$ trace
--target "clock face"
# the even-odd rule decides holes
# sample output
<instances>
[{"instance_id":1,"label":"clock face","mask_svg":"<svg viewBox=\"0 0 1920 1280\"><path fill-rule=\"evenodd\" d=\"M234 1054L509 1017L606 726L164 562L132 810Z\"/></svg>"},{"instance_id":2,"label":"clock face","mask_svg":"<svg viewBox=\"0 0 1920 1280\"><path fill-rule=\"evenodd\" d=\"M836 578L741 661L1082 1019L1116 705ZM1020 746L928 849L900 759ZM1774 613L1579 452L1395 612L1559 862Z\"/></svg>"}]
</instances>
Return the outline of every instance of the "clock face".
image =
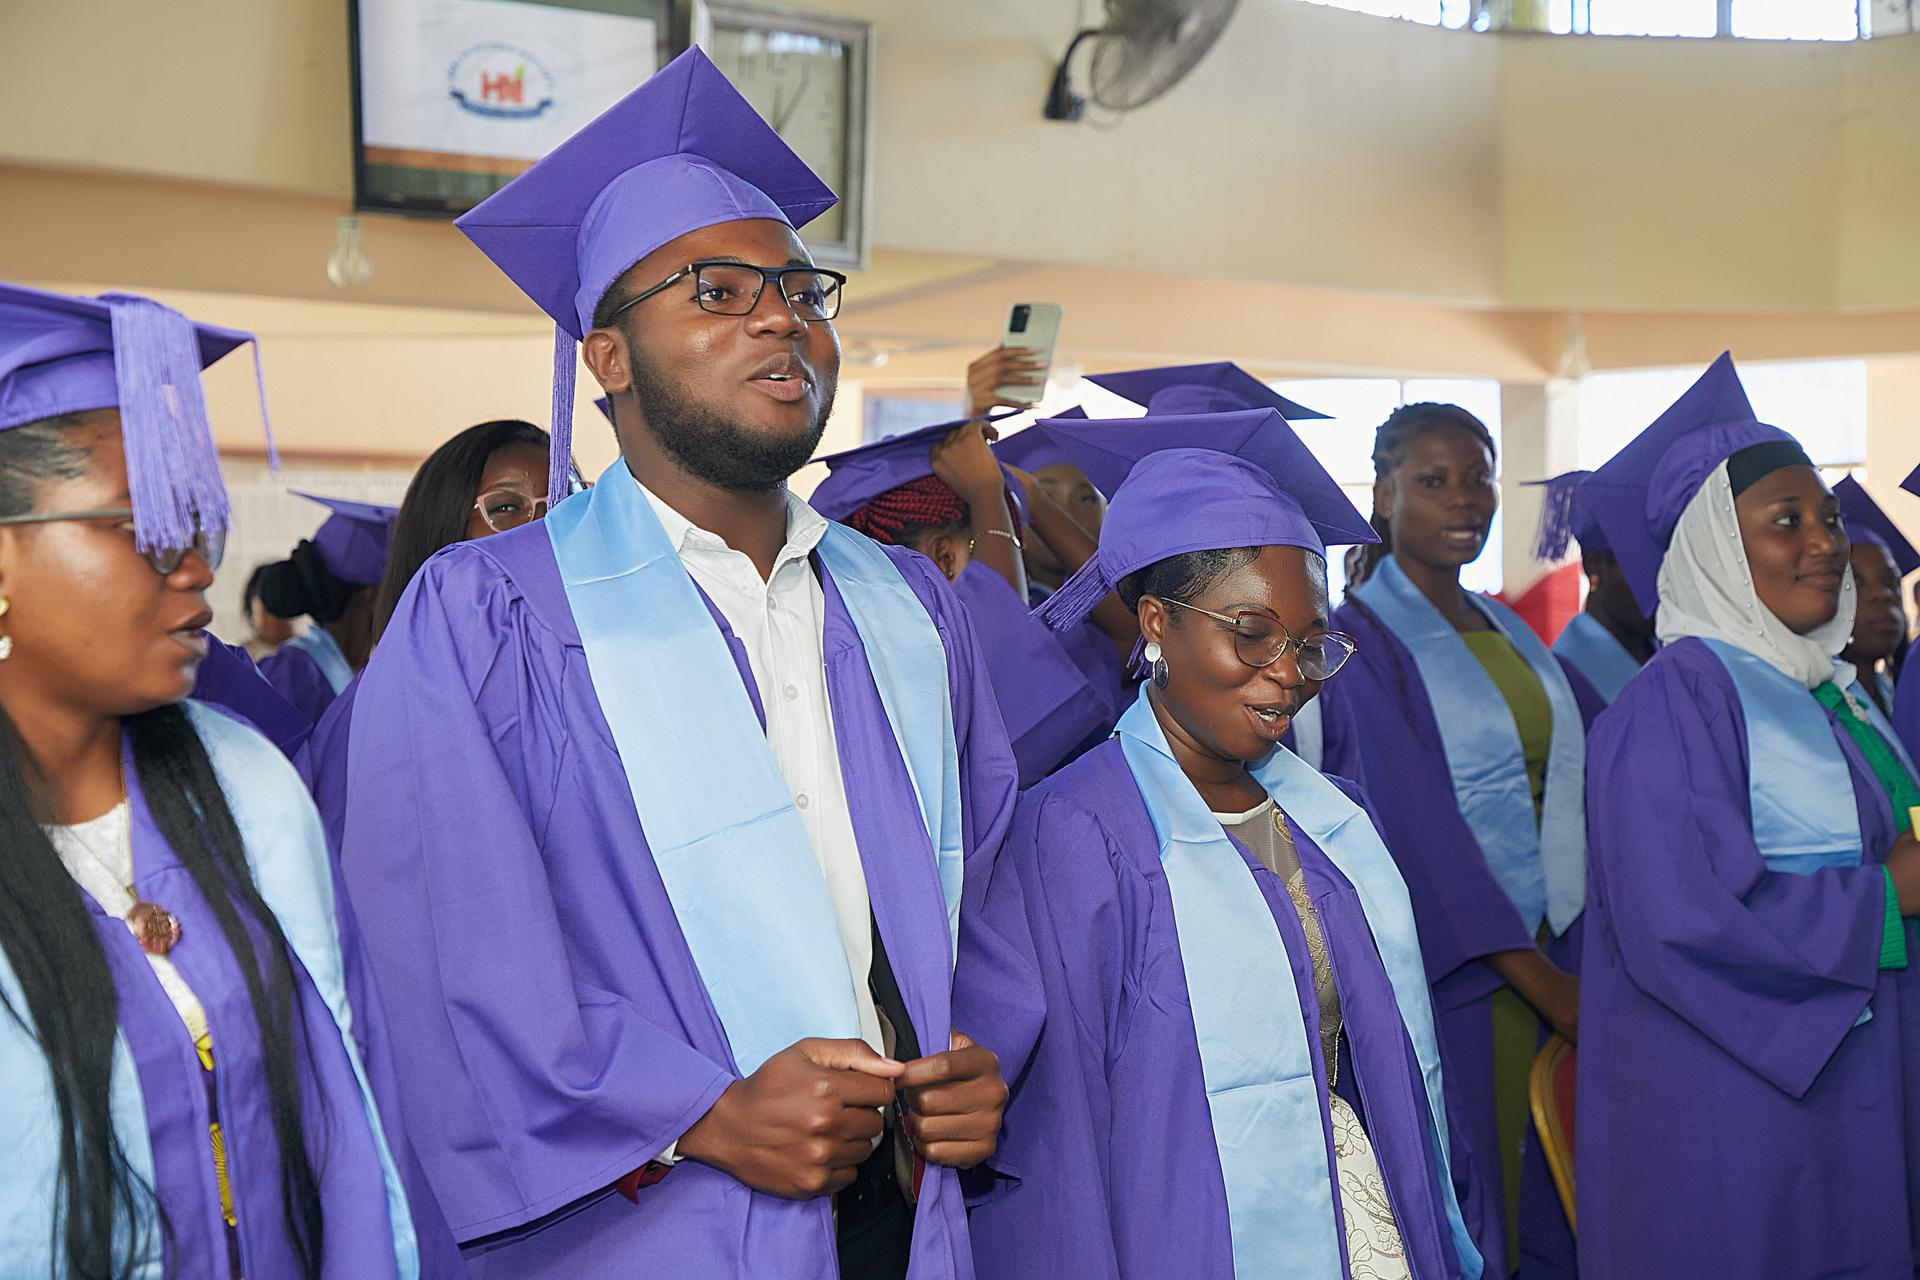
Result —
<instances>
[{"instance_id":1,"label":"clock face","mask_svg":"<svg viewBox=\"0 0 1920 1280\"><path fill-rule=\"evenodd\" d=\"M850 134L856 123L851 119L853 68L847 42L826 36L779 29L776 25L750 24L716 16L707 52L744 96L794 150L843 200L808 226L806 234L824 241L846 240L846 200L858 176L851 174Z\"/></svg>"}]
</instances>

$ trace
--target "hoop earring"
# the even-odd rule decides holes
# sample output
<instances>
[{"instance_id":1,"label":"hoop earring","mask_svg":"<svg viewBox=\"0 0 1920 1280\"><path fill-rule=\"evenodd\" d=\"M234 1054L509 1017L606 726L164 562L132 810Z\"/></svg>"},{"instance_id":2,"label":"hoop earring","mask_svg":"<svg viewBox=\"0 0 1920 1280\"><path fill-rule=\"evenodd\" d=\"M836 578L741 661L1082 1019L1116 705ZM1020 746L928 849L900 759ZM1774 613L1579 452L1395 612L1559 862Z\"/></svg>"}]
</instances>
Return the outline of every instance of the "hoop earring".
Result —
<instances>
[{"instance_id":1,"label":"hoop earring","mask_svg":"<svg viewBox=\"0 0 1920 1280\"><path fill-rule=\"evenodd\" d=\"M11 656L14 646L13 638L9 635L0 636L0 661L4 661ZM6 616L10 609L10 603L4 596L0 596L0 617Z\"/></svg>"},{"instance_id":2,"label":"hoop earring","mask_svg":"<svg viewBox=\"0 0 1920 1280\"><path fill-rule=\"evenodd\" d=\"M1153 683L1156 688L1164 689L1168 679L1168 666L1159 643L1150 641L1144 647L1143 656L1149 665Z\"/></svg>"}]
</instances>

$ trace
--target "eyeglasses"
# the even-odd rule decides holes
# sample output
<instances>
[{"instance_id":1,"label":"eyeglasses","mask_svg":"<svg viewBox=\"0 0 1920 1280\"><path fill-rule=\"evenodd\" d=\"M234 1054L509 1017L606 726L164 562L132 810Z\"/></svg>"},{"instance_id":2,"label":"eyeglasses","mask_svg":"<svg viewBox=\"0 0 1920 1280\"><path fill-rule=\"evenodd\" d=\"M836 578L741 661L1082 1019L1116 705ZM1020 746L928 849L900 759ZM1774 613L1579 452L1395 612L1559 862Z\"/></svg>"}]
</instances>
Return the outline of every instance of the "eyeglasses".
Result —
<instances>
[{"instance_id":1,"label":"eyeglasses","mask_svg":"<svg viewBox=\"0 0 1920 1280\"><path fill-rule=\"evenodd\" d=\"M717 315L746 316L755 312L767 282L777 282L786 305L795 317L803 322L830 321L836 317L847 277L839 272L807 266L767 268L736 262L705 260L690 264L620 305L608 318L609 322L629 309L690 276L695 278L694 299L703 310Z\"/></svg>"},{"instance_id":2,"label":"eyeglasses","mask_svg":"<svg viewBox=\"0 0 1920 1280\"><path fill-rule=\"evenodd\" d=\"M165 576L177 570L189 554L198 554L212 570L218 568L223 558L227 532L224 528L209 530L197 526L189 546L151 549L141 553L158 574ZM33 512L0 518L0 525L22 525L99 519L130 520L135 516L131 507L56 512Z\"/></svg>"},{"instance_id":3,"label":"eyeglasses","mask_svg":"<svg viewBox=\"0 0 1920 1280\"><path fill-rule=\"evenodd\" d=\"M1328 631L1306 640L1295 640L1277 618L1257 611L1242 610L1230 615L1218 613L1157 596L1164 603L1195 612L1233 629L1236 656L1249 667L1264 668L1277 661L1290 650L1296 655L1296 662L1302 678L1318 682L1331 678L1357 650L1357 641L1342 632Z\"/></svg>"},{"instance_id":4,"label":"eyeglasses","mask_svg":"<svg viewBox=\"0 0 1920 1280\"><path fill-rule=\"evenodd\" d=\"M494 532L504 532L543 518L548 513L549 505L546 497L532 498L522 492L505 487L484 492L475 501L472 508Z\"/></svg>"}]
</instances>

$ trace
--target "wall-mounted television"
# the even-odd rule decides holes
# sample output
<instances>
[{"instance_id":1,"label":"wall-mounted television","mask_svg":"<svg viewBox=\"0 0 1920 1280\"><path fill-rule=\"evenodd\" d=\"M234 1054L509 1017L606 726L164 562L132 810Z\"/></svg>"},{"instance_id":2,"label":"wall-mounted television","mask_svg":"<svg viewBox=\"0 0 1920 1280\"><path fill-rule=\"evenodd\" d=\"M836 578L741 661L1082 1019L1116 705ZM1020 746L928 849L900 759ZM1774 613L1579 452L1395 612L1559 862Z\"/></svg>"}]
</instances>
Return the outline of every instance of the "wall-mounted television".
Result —
<instances>
[{"instance_id":1,"label":"wall-mounted television","mask_svg":"<svg viewBox=\"0 0 1920 1280\"><path fill-rule=\"evenodd\" d=\"M685 44L676 34L676 0L349 0L353 45L356 208L453 218L474 206L641 83Z\"/></svg>"}]
</instances>

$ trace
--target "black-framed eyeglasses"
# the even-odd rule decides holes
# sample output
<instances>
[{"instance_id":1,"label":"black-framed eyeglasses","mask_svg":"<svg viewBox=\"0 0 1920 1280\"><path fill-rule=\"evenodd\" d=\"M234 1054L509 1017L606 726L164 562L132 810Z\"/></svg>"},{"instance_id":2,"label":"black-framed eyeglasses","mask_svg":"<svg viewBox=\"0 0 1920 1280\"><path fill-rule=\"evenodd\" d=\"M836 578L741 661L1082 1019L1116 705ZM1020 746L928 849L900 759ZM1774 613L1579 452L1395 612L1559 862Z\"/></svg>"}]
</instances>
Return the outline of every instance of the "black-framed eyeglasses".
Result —
<instances>
[{"instance_id":1,"label":"black-framed eyeglasses","mask_svg":"<svg viewBox=\"0 0 1920 1280\"><path fill-rule=\"evenodd\" d=\"M1291 649L1302 677L1318 682L1331 678L1357 650L1357 640L1344 633L1329 630L1306 640L1294 639L1280 621L1268 614L1252 610L1240 610L1231 615L1214 612L1175 600L1160 598L1163 603L1196 612L1232 629L1236 656L1246 665L1256 668L1268 667Z\"/></svg>"},{"instance_id":2,"label":"black-framed eyeglasses","mask_svg":"<svg viewBox=\"0 0 1920 1280\"><path fill-rule=\"evenodd\" d=\"M504 532L542 518L548 513L549 505L545 496L535 498L515 489L502 487L486 491L477 498L472 507L493 532Z\"/></svg>"},{"instance_id":3,"label":"black-framed eyeglasses","mask_svg":"<svg viewBox=\"0 0 1920 1280\"><path fill-rule=\"evenodd\" d=\"M703 310L717 315L746 316L756 310L767 282L776 282L791 313L802 322L830 321L837 316L847 276L836 271L809 266L762 267L731 261L702 260L690 264L618 306L608 317L610 321L636 305L691 276L694 280L694 299Z\"/></svg>"},{"instance_id":4,"label":"black-framed eyeglasses","mask_svg":"<svg viewBox=\"0 0 1920 1280\"><path fill-rule=\"evenodd\" d=\"M143 551L142 555L158 574L165 576L177 570L189 554L198 554L207 564L210 570L218 568L223 558L226 539L226 529L209 530L196 526L192 542L186 547L160 548ZM48 512L33 512L0 518L0 526L37 524L100 519L132 520L135 513L131 507Z\"/></svg>"}]
</instances>

